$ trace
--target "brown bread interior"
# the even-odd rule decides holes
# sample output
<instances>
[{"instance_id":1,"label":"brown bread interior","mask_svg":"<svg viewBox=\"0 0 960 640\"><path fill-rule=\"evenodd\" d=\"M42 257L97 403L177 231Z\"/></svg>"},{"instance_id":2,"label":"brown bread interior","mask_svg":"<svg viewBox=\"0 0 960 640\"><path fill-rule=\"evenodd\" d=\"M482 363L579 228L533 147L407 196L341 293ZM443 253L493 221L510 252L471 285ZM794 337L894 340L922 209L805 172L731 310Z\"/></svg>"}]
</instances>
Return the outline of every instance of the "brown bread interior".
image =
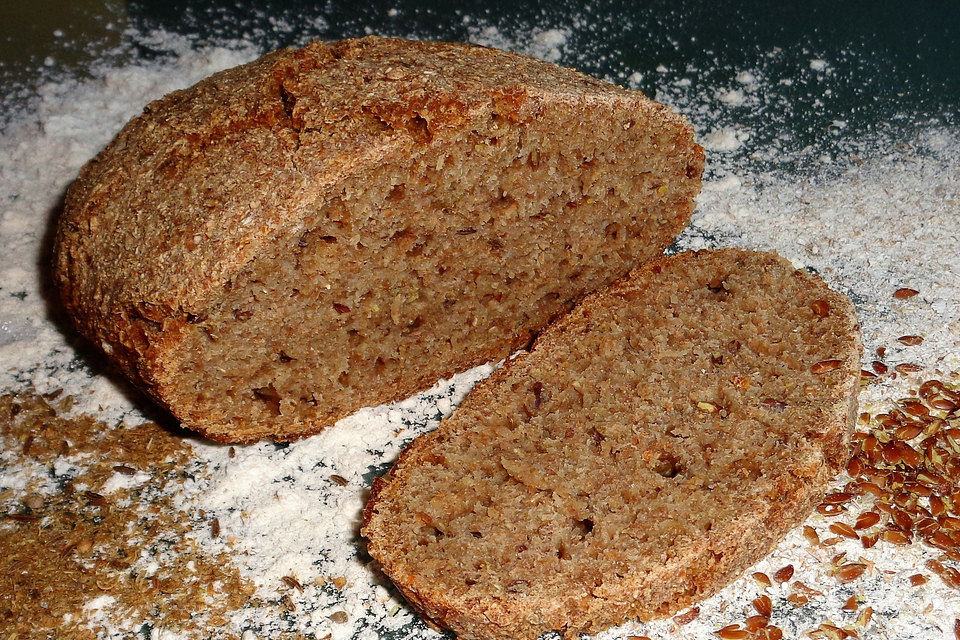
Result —
<instances>
[{"instance_id":1,"label":"brown bread interior","mask_svg":"<svg viewBox=\"0 0 960 640\"><path fill-rule=\"evenodd\" d=\"M326 424L357 408L402 397L456 371L509 355L580 296L605 285L634 266L658 256L687 222L703 161L696 148L684 147L675 130L652 132L633 127L629 111L585 119L581 111L546 110L538 120L519 124L493 117L414 157L387 159L372 170L338 185L335 194L326 194L304 227L275 243L235 278L203 317L195 318L163 368L176 374L175 385L167 388L167 403L178 408L185 423L203 426L209 436L242 441L266 435L283 439Z\"/></svg>"},{"instance_id":2,"label":"brown bread interior","mask_svg":"<svg viewBox=\"0 0 960 640\"><path fill-rule=\"evenodd\" d=\"M845 459L856 399L860 349L858 326L851 303L814 277L769 254L724 250L676 256L640 269L632 277L593 297L546 331L531 353L519 356L478 387L436 431L415 441L388 475L377 482L364 516L370 552L419 610L464 638L533 638L546 631L591 632L631 617L649 618L667 615L716 591L769 551L773 544L807 515Z\"/></svg>"}]
</instances>

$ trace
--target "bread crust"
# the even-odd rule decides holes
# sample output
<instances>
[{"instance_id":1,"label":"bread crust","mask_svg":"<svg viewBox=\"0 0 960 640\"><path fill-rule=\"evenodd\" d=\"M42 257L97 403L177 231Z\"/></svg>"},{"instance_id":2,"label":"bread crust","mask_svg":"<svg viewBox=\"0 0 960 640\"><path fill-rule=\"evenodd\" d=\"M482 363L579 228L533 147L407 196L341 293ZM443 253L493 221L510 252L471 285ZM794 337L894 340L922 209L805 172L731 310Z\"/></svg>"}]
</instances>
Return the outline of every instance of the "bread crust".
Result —
<instances>
[{"instance_id":1,"label":"bread crust","mask_svg":"<svg viewBox=\"0 0 960 640\"><path fill-rule=\"evenodd\" d=\"M381 162L400 161L425 145L425 137L439 141L486 113L517 120L529 117L548 102L582 110L610 104L626 105L654 127L674 131L678 142L690 154L691 180L699 184L703 153L692 141L692 130L680 116L632 91L528 57L470 45L370 38L320 43L269 53L255 62L215 74L194 86L154 101L84 168L69 190L56 235L54 273L63 303L82 334L101 347L131 380L192 428L221 441L252 441L264 436L285 439L311 434L360 407L351 406L281 432L255 431L239 434L207 421L205 408L184 406L177 394L179 372L175 353L194 323L203 318L219 295L271 244L305 226L313 210L349 176L359 176ZM397 399L434 382L433 378L385 394L381 401ZM686 224L693 207L692 197L678 214L677 232ZM477 362L464 360L443 373L449 375Z\"/></svg>"},{"instance_id":2,"label":"bread crust","mask_svg":"<svg viewBox=\"0 0 960 640\"><path fill-rule=\"evenodd\" d=\"M644 573L631 575L590 591L573 584L563 597L541 600L510 594L464 600L446 591L444 586L425 582L417 567L394 550L397 534L385 523L398 521L396 499L424 465L432 464L440 444L458 439L476 418L501 404L506 383L528 375L526 366L542 349L555 352L567 348L595 312L633 298L642 301L648 275L703 260L730 261L758 258L761 268L794 269L779 256L732 249L715 251L688 252L649 263L633 271L607 289L587 297L576 309L547 327L528 352L520 354L475 387L452 416L444 420L436 430L413 441L386 475L375 479L362 515L361 534L368 538L368 550L417 611L436 625L450 629L465 640L500 638L533 639L548 631L558 631L569 639L581 633L591 634L630 619L645 621L669 616L719 591L770 552L791 529L801 523L821 500L830 481L846 462L855 422L862 346L855 311L848 298L827 288L816 275L795 270L793 276L815 291L843 321L842 351L831 355L840 362L830 381L832 402L810 415L811 423L802 426L809 448L782 462L787 470L766 493L780 497L765 504L763 508L738 515L738 522L725 524L721 535L704 535L700 544ZM577 424L577 416L570 416L570 423Z\"/></svg>"}]
</instances>

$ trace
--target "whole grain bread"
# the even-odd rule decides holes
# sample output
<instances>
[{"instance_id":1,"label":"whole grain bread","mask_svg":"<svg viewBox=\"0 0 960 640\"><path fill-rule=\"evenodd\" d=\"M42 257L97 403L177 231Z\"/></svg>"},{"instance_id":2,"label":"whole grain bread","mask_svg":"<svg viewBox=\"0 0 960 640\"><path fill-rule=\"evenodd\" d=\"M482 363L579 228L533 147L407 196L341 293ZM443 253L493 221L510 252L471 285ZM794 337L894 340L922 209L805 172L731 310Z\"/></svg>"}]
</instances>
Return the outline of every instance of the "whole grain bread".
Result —
<instances>
[{"instance_id":1,"label":"whole grain bread","mask_svg":"<svg viewBox=\"0 0 960 640\"><path fill-rule=\"evenodd\" d=\"M828 481L845 463L856 410L861 348L858 323L851 303L814 276L771 254L730 249L677 255L643 266L608 289L592 296L542 333L531 351L511 360L473 390L451 417L410 445L387 475L376 480L364 511L362 530L369 552L422 616L465 639L534 638L552 629L574 638L635 617L644 620L667 616L721 589L763 556L821 500Z\"/></svg>"},{"instance_id":2,"label":"whole grain bread","mask_svg":"<svg viewBox=\"0 0 960 640\"><path fill-rule=\"evenodd\" d=\"M289 439L312 433L357 409L406 396L456 372L510 354L581 297L661 253L688 221L700 183L704 157L684 119L640 94L533 58L476 46L369 38L280 50L152 102L85 168L69 190L55 245L55 272L64 304L82 333L101 346L126 375L189 427L217 440Z\"/></svg>"}]
</instances>

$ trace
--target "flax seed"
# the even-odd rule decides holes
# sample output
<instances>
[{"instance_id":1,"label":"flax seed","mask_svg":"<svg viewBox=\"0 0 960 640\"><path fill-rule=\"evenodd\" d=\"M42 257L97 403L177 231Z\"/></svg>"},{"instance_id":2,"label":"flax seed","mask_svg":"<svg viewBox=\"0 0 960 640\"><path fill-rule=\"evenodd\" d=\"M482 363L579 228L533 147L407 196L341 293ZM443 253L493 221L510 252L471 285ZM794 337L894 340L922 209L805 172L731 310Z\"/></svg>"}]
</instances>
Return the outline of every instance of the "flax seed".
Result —
<instances>
[{"instance_id":1,"label":"flax seed","mask_svg":"<svg viewBox=\"0 0 960 640\"><path fill-rule=\"evenodd\" d=\"M893 297L899 300L903 300L911 298L917 295L919 291L909 288L899 288L894 292Z\"/></svg>"},{"instance_id":2,"label":"flax seed","mask_svg":"<svg viewBox=\"0 0 960 640\"><path fill-rule=\"evenodd\" d=\"M772 601L767 595L762 595L752 601L752 605L759 615L770 618L772 614Z\"/></svg>"},{"instance_id":3,"label":"flax seed","mask_svg":"<svg viewBox=\"0 0 960 640\"><path fill-rule=\"evenodd\" d=\"M739 624L731 624L714 632L715 635L723 640L745 640L750 636L749 632L744 629L741 629Z\"/></svg>"},{"instance_id":4,"label":"flax seed","mask_svg":"<svg viewBox=\"0 0 960 640\"><path fill-rule=\"evenodd\" d=\"M794 568L792 564L789 564L777 570L774 574L774 579L779 583L783 583L789 581L792 577L794 573Z\"/></svg>"},{"instance_id":5,"label":"flax seed","mask_svg":"<svg viewBox=\"0 0 960 640\"><path fill-rule=\"evenodd\" d=\"M679 625L685 625L693 621L699 616L700 610L698 607L693 607L687 611L674 617L673 620Z\"/></svg>"}]
</instances>

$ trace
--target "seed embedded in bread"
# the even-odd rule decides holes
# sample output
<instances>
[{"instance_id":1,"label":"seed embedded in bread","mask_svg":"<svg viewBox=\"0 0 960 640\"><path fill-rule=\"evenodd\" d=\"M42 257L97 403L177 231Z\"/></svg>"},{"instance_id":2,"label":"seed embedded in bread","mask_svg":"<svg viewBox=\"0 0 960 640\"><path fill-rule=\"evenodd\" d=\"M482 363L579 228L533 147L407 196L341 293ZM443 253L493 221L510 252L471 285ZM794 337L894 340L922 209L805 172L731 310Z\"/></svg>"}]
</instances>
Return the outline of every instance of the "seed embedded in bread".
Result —
<instances>
[{"instance_id":1,"label":"seed embedded in bread","mask_svg":"<svg viewBox=\"0 0 960 640\"><path fill-rule=\"evenodd\" d=\"M845 464L856 411L861 346L857 321L850 301L776 255L731 249L678 255L643 266L607 290L591 296L544 332L530 352L516 357L475 388L437 430L414 441L387 475L375 481L361 527L370 553L420 613L464 639L534 638L545 632L592 633L630 618L648 619L669 616L721 589L764 555L818 504L830 479ZM816 299L830 303L825 316L810 305ZM817 373L811 370L823 360L840 363Z\"/></svg>"},{"instance_id":2,"label":"seed embedded in bread","mask_svg":"<svg viewBox=\"0 0 960 640\"><path fill-rule=\"evenodd\" d=\"M361 407L401 398L465 368L506 357L582 296L662 253L688 221L700 183L704 157L684 119L640 94L533 58L476 46L370 38L274 52L253 63L225 71L150 104L87 166L69 191L56 242L56 274L64 304L84 334L100 345L131 379L190 427L218 440L292 439L316 431Z\"/></svg>"}]
</instances>

